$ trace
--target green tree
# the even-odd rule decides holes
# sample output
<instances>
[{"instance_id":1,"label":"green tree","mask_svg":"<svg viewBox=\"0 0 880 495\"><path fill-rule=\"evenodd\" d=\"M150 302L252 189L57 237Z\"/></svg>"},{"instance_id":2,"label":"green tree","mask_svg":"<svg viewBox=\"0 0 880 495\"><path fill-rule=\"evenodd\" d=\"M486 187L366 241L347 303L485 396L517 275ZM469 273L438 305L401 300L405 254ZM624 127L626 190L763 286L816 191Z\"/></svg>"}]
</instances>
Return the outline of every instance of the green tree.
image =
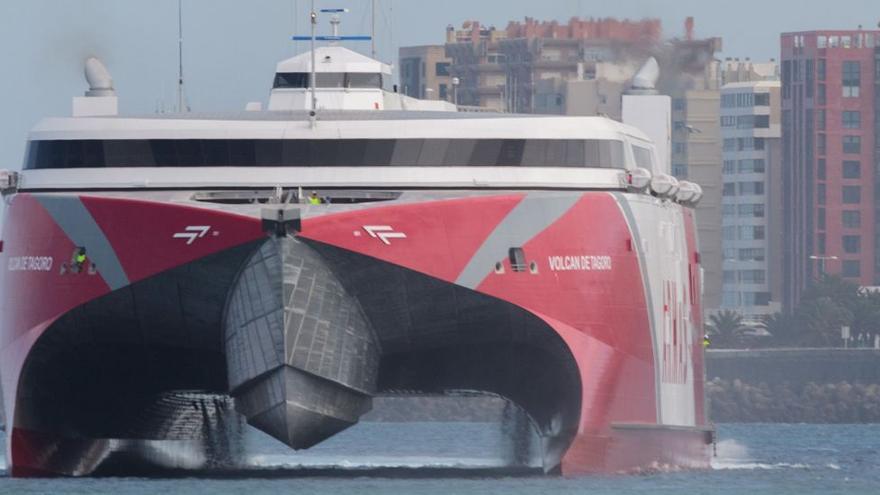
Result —
<instances>
[{"instance_id":1,"label":"green tree","mask_svg":"<svg viewBox=\"0 0 880 495\"><path fill-rule=\"evenodd\" d=\"M706 327L711 338L713 346L725 348L733 348L738 346L742 343L743 333L746 329L741 315L737 312L729 310L723 310L710 316L708 321Z\"/></svg>"},{"instance_id":2,"label":"green tree","mask_svg":"<svg viewBox=\"0 0 880 495\"><path fill-rule=\"evenodd\" d=\"M783 313L774 313L776 314L764 315L761 319L760 327L770 334L770 338L769 342L773 345L781 347L799 345L803 336L800 331L800 326L794 315Z\"/></svg>"},{"instance_id":3,"label":"green tree","mask_svg":"<svg viewBox=\"0 0 880 495\"><path fill-rule=\"evenodd\" d=\"M843 304L830 297L822 297L811 301L807 304L801 303L798 312L798 320L806 332L803 344L812 346L827 347L834 347L840 344L840 332L842 326L851 326L853 319L853 312Z\"/></svg>"},{"instance_id":4,"label":"green tree","mask_svg":"<svg viewBox=\"0 0 880 495\"><path fill-rule=\"evenodd\" d=\"M865 292L860 295L857 304L853 309L853 319L851 325L851 331L853 336L863 335L867 342L873 342L874 336L880 332L880 294L873 292Z\"/></svg>"}]
</instances>

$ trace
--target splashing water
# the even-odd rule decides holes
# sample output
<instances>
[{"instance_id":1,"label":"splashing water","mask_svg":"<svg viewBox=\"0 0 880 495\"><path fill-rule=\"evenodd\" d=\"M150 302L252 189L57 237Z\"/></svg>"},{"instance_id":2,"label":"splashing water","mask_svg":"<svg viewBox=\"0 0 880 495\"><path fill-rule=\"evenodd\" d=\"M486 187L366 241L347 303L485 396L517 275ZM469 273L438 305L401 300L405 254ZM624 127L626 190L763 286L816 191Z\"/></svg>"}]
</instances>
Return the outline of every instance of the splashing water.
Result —
<instances>
[{"instance_id":1,"label":"splashing water","mask_svg":"<svg viewBox=\"0 0 880 495\"><path fill-rule=\"evenodd\" d=\"M717 447L717 454L712 460L711 465L713 470L755 470L792 469L810 469L809 465L801 463L775 463L761 462L754 458L750 453L748 447L734 440L730 439L718 442Z\"/></svg>"}]
</instances>

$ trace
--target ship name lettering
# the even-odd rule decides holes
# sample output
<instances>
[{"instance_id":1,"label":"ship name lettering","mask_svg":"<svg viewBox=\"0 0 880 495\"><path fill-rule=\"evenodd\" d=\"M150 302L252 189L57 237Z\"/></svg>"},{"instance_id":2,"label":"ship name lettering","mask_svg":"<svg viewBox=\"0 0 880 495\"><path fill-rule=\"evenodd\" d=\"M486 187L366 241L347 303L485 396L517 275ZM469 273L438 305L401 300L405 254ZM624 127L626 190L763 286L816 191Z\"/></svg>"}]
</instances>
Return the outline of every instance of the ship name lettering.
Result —
<instances>
[{"instance_id":1,"label":"ship name lettering","mask_svg":"<svg viewBox=\"0 0 880 495\"><path fill-rule=\"evenodd\" d=\"M46 272L51 271L55 260L51 257L41 256L21 256L19 257L10 257L8 260L8 271L25 271Z\"/></svg>"},{"instance_id":2,"label":"ship name lettering","mask_svg":"<svg viewBox=\"0 0 880 495\"><path fill-rule=\"evenodd\" d=\"M567 255L563 256L548 256L549 267L553 271L608 271L612 270L612 259L610 256L598 255Z\"/></svg>"}]
</instances>

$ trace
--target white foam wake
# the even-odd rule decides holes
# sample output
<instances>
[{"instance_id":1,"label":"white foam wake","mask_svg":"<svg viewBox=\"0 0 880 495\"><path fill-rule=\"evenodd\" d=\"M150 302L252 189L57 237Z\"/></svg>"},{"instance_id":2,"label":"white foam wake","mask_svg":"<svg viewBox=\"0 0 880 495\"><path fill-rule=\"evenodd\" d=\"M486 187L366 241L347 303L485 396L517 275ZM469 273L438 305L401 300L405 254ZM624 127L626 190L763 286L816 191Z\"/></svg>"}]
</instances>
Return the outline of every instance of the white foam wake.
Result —
<instances>
[{"instance_id":1,"label":"white foam wake","mask_svg":"<svg viewBox=\"0 0 880 495\"><path fill-rule=\"evenodd\" d=\"M711 466L713 470L765 470L788 469L810 469L811 466L801 463L772 463L760 462L751 456L747 447L733 440L724 440L717 443L717 455L712 459Z\"/></svg>"},{"instance_id":2,"label":"white foam wake","mask_svg":"<svg viewBox=\"0 0 880 495\"><path fill-rule=\"evenodd\" d=\"M338 469L348 470L393 468L400 469L410 468L415 469L433 468L438 469L472 469L501 468L507 465L503 460L498 459L472 458L454 458L409 456L405 458L374 456L355 458L342 458L338 456L305 456L301 457L288 455L255 455L248 458L247 466L268 469Z\"/></svg>"}]
</instances>

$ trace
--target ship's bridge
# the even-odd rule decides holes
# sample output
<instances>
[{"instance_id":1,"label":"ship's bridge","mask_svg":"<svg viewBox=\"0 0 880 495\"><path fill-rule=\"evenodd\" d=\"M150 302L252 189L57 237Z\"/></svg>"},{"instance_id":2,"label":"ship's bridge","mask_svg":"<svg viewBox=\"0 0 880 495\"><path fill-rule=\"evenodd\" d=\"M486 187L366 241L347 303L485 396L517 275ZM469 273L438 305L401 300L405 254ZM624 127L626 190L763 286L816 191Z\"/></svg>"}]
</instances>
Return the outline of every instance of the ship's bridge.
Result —
<instances>
[{"instance_id":1,"label":"ship's bridge","mask_svg":"<svg viewBox=\"0 0 880 495\"><path fill-rule=\"evenodd\" d=\"M419 100L385 90L385 83L391 79L392 72L390 66L341 46L328 46L315 48L314 88L317 110L390 110L455 111L455 106L447 102ZM307 52L281 62L277 66L268 108L271 111L294 110L307 110L312 108L311 102L312 52Z\"/></svg>"}]
</instances>

